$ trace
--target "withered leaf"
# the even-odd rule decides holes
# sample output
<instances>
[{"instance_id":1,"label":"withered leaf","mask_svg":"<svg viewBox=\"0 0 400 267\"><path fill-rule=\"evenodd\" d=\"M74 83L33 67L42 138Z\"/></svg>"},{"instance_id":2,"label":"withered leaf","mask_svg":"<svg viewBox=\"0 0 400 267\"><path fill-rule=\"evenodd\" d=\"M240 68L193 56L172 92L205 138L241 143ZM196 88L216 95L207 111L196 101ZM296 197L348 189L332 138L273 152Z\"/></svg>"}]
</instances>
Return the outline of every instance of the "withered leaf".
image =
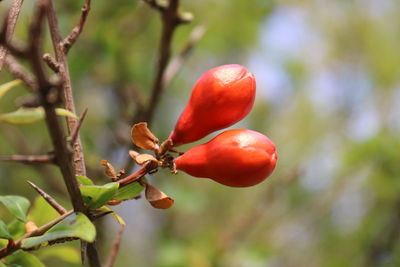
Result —
<instances>
[{"instance_id":1,"label":"withered leaf","mask_svg":"<svg viewBox=\"0 0 400 267\"><path fill-rule=\"evenodd\" d=\"M171 207L174 203L174 200L161 191L157 188L149 184L146 184L146 188L145 193L146 198L153 207L159 209L167 209Z\"/></svg>"},{"instance_id":2,"label":"withered leaf","mask_svg":"<svg viewBox=\"0 0 400 267\"><path fill-rule=\"evenodd\" d=\"M142 122L134 125L133 126L131 130L131 137L134 144L139 147L143 149L156 151L159 147L158 146L159 141L147 127L147 123L146 122Z\"/></svg>"},{"instance_id":3,"label":"withered leaf","mask_svg":"<svg viewBox=\"0 0 400 267\"><path fill-rule=\"evenodd\" d=\"M108 161L104 160L102 160L101 163L105 168L105 174L110 177L112 178L116 178L117 176L116 172L114 168Z\"/></svg>"}]
</instances>

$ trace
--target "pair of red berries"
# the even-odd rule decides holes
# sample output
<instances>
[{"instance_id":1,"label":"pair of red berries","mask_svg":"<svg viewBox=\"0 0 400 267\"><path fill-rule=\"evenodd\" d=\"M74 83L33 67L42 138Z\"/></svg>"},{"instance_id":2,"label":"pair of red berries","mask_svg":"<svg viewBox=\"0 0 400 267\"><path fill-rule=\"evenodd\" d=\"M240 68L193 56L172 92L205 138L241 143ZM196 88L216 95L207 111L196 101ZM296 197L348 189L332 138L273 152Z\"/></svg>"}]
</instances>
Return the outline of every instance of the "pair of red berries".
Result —
<instances>
[{"instance_id":1,"label":"pair of red berries","mask_svg":"<svg viewBox=\"0 0 400 267\"><path fill-rule=\"evenodd\" d=\"M252 108L255 99L256 85L254 75L248 72L242 65L224 65L209 70L199 78L194 87L188 104L179 118L170 136L174 146L180 145L196 141L213 132L230 126L244 118ZM257 184L266 179L275 168L277 157L275 145L269 138L262 134L251 130L243 129L236 129L223 132L207 143L192 148L174 160L176 168L196 177L208 178L225 185L235 187L245 187Z\"/></svg>"}]
</instances>

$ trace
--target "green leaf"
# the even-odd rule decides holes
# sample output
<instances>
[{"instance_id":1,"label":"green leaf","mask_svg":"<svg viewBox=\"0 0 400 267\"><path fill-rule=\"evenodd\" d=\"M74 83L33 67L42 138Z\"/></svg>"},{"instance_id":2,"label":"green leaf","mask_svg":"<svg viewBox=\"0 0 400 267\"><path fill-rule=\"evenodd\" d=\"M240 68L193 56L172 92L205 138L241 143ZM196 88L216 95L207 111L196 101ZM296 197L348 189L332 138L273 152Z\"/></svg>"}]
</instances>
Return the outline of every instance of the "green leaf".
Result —
<instances>
[{"instance_id":1,"label":"green leaf","mask_svg":"<svg viewBox=\"0 0 400 267\"><path fill-rule=\"evenodd\" d=\"M30 205L30 204L29 200L23 197L19 196L16 196L11 195L7 196L0 196L0 202L2 202L5 206L15 217L21 221L25 222L27 221L26 214Z\"/></svg>"},{"instance_id":2,"label":"green leaf","mask_svg":"<svg viewBox=\"0 0 400 267\"><path fill-rule=\"evenodd\" d=\"M11 89L20 84L21 84L21 80L18 79L13 81L0 85L0 98L1 98Z\"/></svg>"},{"instance_id":3,"label":"green leaf","mask_svg":"<svg viewBox=\"0 0 400 267\"><path fill-rule=\"evenodd\" d=\"M1 220L0 221L0 238L7 239L13 239L13 238L9 232L6 224Z\"/></svg>"},{"instance_id":4,"label":"green leaf","mask_svg":"<svg viewBox=\"0 0 400 267\"><path fill-rule=\"evenodd\" d=\"M41 196L37 196L33 202L32 206L29 212L28 219L35 222L35 224L39 227L58 217L59 215L57 211L42 197Z\"/></svg>"},{"instance_id":5,"label":"green leaf","mask_svg":"<svg viewBox=\"0 0 400 267\"><path fill-rule=\"evenodd\" d=\"M77 179L79 183L81 183L83 185L94 185L93 181L89 178L85 176L78 176L80 175L76 176Z\"/></svg>"},{"instance_id":6,"label":"green leaf","mask_svg":"<svg viewBox=\"0 0 400 267\"><path fill-rule=\"evenodd\" d=\"M121 217L111 209L108 207L106 206L104 206L96 210L99 211L112 211L112 213L110 215L114 217L120 225L121 225L125 226L126 224L123 218Z\"/></svg>"},{"instance_id":7,"label":"green leaf","mask_svg":"<svg viewBox=\"0 0 400 267\"><path fill-rule=\"evenodd\" d=\"M39 245L46 245L47 242L55 240L62 238L71 237L79 238L85 241L89 242L93 242L95 238L96 234L96 228L88 218L82 213L74 213L66 218L62 221L51 228L45 233L43 235L36 237L32 237L24 239L21 246L25 249L35 247Z\"/></svg>"},{"instance_id":8,"label":"green leaf","mask_svg":"<svg viewBox=\"0 0 400 267\"><path fill-rule=\"evenodd\" d=\"M60 245L56 246L52 246L46 247L37 251L36 253L39 259L44 260L50 258L56 258L65 262L72 264L80 264L80 253L74 248L70 246L63 245Z\"/></svg>"},{"instance_id":9,"label":"green leaf","mask_svg":"<svg viewBox=\"0 0 400 267\"><path fill-rule=\"evenodd\" d=\"M99 186L97 185L93 185L81 186L80 189L83 199L86 205L91 209L95 209L99 208L105 204L111 199L117 191L119 186L119 184L115 182L111 183Z\"/></svg>"},{"instance_id":10,"label":"green leaf","mask_svg":"<svg viewBox=\"0 0 400 267\"><path fill-rule=\"evenodd\" d=\"M21 237L25 234L25 223L15 218L7 225L9 233L15 238L13 239L17 239Z\"/></svg>"},{"instance_id":11,"label":"green leaf","mask_svg":"<svg viewBox=\"0 0 400 267\"><path fill-rule=\"evenodd\" d=\"M4 263L0 262L0 267L7 267Z\"/></svg>"},{"instance_id":12,"label":"green leaf","mask_svg":"<svg viewBox=\"0 0 400 267\"><path fill-rule=\"evenodd\" d=\"M0 121L1 121L12 124L27 124L36 122L44 119L45 114L43 109L42 107L38 107L36 108L20 108L17 110L13 112L2 114L0 116ZM64 109L58 108L56 110L57 115L62 116L66 116L70 117L77 118L76 115L69 111Z\"/></svg>"},{"instance_id":13,"label":"green leaf","mask_svg":"<svg viewBox=\"0 0 400 267\"><path fill-rule=\"evenodd\" d=\"M12 266L12 267L16 266L27 267L45 267L45 266L37 257L30 253L23 251L20 250L5 258L5 263Z\"/></svg>"},{"instance_id":14,"label":"green leaf","mask_svg":"<svg viewBox=\"0 0 400 267\"><path fill-rule=\"evenodd\" d=\"M137 182L134 182L119 189L118 189L117 193L114 195L113 199L118 200L123 200L130 199L136 196L141 193L144 189L145 187L141 185Z\"/></svg>"}]
</instances>

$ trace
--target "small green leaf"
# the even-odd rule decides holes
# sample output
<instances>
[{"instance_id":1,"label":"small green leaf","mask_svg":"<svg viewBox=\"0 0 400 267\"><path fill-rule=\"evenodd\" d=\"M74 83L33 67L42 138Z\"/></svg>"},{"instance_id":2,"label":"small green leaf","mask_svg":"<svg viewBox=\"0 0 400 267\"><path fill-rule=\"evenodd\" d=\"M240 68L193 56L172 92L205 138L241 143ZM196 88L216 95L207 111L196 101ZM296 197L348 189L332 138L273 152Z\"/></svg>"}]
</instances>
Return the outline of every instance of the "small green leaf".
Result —
<instances>
[{"instance_id":1,"label":"small green leaf","mask_svg":"<svg viewBox=\"0 0 400 267\"><path fill-rule=\"evenodd\" d=\"M115 182L111 183L99 186L97 185L93 185L81 186L80 189L83 199L86 205L91 209L95 209L99 208L105 204L112 198L117 191L119 186L119 184Z\"/></svg>"},{"instance_id":2,"label":"small green leaf","mask_svg":"<svg viewBox=\"0 0 400 267\"><path fill-rule=\"evenodd\" d=\"M1 98L11 89L20 84L21 84L21 80L17 80L19 79L12 81L11 81L7 83L0 85L0 98Z\"/></svg>"},{"instance_id":3,"label":"small green leaf","mask_svg":"<svg viewBox=\"0 0 400 267\"><path fill-rule=\"evenodd\" d=\"M13 112L2 114L0 116L0 121L1 121L12 124L27 124L39 121L43 119L44 117L44 113L43 108L39 107L37 108L20 108L17 110Z\"/></svg>"},{"instance_id":4,"label":"small green leaf","mask_svg":"<svg viewBox=\"0 0 400 267\"><path fill-rule=\"evenodd\" d=\"M5 263L13 267L15 266L22 267L45 267L45 265L34 255L30 253L23 251L20 250L5 258Z\"/></svg>"},{"instance_id":5,"label":"small green leaf","mask_svg":"<svg viewBox=\"0 0 400 267\"><path fill-rule=\"evenodd\" d=\"M30 204L29 200L23 197L19 196L16 196L10 195L8 196L0 196L0 200L3 204L15 217L21 221L25 222L27 221L26 214L30 205Z\"/></svg>"},{"instance_id":6,"label":"small green leaf","mask_svg":"<svg viewBox=\"0 0 400 267\"><path fill-rule=\"evenodd\" d=\"M0 238L5 239L9 239L7 240L13 239L13 238L9 232L6 224L1 220L0 221Z\"/></svg>"},{"instance_id":7,"label":"small green leaf","mask_svg":"<svg viewBox=\"0 0 400 267\"><path fill-rule=\"evenodd\" d=\"M68 110L61 108L56 108L56 114L60 116L69 117L71 117L77 119L77 116L75 114Z\"/></svg>"},{"instance_id":8,"label":"small green leaf","mask_svg":"<svg viewBox=\"0 0 400 267\"><path fill-rule=\"evenodd\" d=\"M89 242L93 242L96 235L96 231L95 227L89 219L82 213L76 213L69 216L62 221L51 228L47 232L40 236L36 237L32 237L24 239L21 246L25 249L35 247L39 245L44 245L48 242L62 238L72 237L79 238L85 241Z\"/></svg>"},{"instance_id":9,"label":"small green leaf","mask_svg":"<svg viewBox=\"0 0 400 267\"><path fill-rule=\"evenodd\" d=\"M0 262L0 267L7 267L4 263Z\"/></svg>"},{"instance_id":10,"label":"small green leaf","mask_svg":"<svg viewBox=\"0 0 400 267\"><path fill-rule=\"evenodd\" d=\"M120 225L121 225L125 226L126 224L123 218L121 217L111 209L108 207L106 206L104 206L96 210L99 211L112 211L112 213L110 215L114 217Z\"/></svg>"},{"instance_id":11,"label":"small green leaf","mask_svg":"<svg viewBox=\"0 0 400 267\"><path fill-rule=\"evenodd\" d=\"M0 116L0 121L1 121L12 124L27 124L36 122L44 119L45 114L43 109L42 107L38 107L36 108L20 108L17 110L13 112L2 114ZM56 110L57 115L62 116L66 116L70 117L77 118L76 115L69 111L64 109L58 108Z\"/></svg>"},{"instance_id":12,"label":"small green leaf","mask_svg":"<svg viewBox=\"0 0 400 267\"><path fill-rule=\"evenodd\" d=\"M78 176L80 175L76 176L77 179L79 183L81 183L83 185L94 185L93 181L89 178L85 176Z\"/></svg>"},{"instance_id":13,"label":"small green leaf","mask_svg":"<svg viewBox=\"0 0 400 267\"><path fill-rule=\"evenodd\" d=\"M60 245L56 246L52 246L46 247L37 251L36 253L38 257L40 260L44 260L50 258L55 258L64 262L72 264L80 264L80 253L74 248L70 246Z\"/></svg>"},{"instance_id":14,"label":"small green leaf","mask_svg":"<svg viewBox=\"0 0 400 267\"><path fill-rule=\"evenodd\" d=\"M119 189L118 189L117 193L114 195L113 199L118 200L123 200L130 199L136 196L141 193L144 189L145 187L138 183L138 182L134 182Z\"/></svg>"}]
</instances>

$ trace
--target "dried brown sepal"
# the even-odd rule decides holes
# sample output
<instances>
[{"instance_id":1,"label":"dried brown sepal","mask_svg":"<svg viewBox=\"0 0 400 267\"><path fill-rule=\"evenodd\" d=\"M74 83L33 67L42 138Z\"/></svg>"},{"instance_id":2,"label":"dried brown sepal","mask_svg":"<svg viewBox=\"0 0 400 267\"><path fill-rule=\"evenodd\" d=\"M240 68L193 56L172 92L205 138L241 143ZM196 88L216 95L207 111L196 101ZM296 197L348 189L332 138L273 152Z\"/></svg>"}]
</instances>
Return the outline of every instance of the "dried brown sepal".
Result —
<instances>
[{"instance_id":1,"label":"dried brown sepal","mask_svg":"<svg viewBox=\"0 0 400 267\"><path fill-rule=\"evenodd\" d=\"M147 162L150 161L157 163L158 166L162 165L161 164L153 155L147 154L138 154L140 155L136 156L135 160L138 165L142 165Z\"/></svg>"},{"instance_id":2,"label":"dried brown sepal","mask_svg":"<svg viewBox=\"0 0 400 267\"><path fill-rule=\"evenodd\" d=\"M173 143L171 139L168 139L166 140L161 144L159 149L158 152L159 155L163 155L164 154L173 147Z\"/></svg>"},{"instance_id":3,"label":"dried brown sepal","mask_svg":"<svg viewBox=\"0 0 400 267\"><path fill-rule=\"evenodd\" d=\"M109 177L115 179L117 178L117 174L114 168L108 161L104 160L102 160L101 163L105 168L105 174Z\"/></svg>"},{"instance_id":4,"label":"dried brown sepal","mask_svg":"<svg viewBox=\"0 0 400 267\"><path fill-rule=\"evenodd\" d=\"M26 233L32 232L33 231L37 229L38 227L33 221L29 221L25 223L25 229Z\"/></svg>"},{"instance_id":5,"label":"dried brown sepal","mask_svg":"<svg viewBox=\"0 0 400 267\"><path fill-rule=\"evenodd\" d=\"M134 144L139 147L143 149L149 150L158 151L159 147L158 145L159 141L154 135L147 127L147 123L145 122L141 122L132 126L131 133L131 137Z\"/></svg>"},{"instance_id":6,"label":"dried brown sepal","mask_svg":"<svg viewBox=\"0 0 400 267\"><path fill-rule=\"evenodd\" d=\"M153 207L159 209L167 209L171 207L174 203L174 200L161 191L157 188L149 184L146 184L146 188L145 193L146 198Z\"/></svg>"},{"instance_id":7,"label":"dried brown sepal","mask_svg":"<svg viewBox=\"0 0 400 267\"><path fill-rule=\"evenodd\" d=\"M129 150L129 154L131 157L131 158L135 159L140 153L136 151L132 150Z\"/></svg>"}]
</instances>

